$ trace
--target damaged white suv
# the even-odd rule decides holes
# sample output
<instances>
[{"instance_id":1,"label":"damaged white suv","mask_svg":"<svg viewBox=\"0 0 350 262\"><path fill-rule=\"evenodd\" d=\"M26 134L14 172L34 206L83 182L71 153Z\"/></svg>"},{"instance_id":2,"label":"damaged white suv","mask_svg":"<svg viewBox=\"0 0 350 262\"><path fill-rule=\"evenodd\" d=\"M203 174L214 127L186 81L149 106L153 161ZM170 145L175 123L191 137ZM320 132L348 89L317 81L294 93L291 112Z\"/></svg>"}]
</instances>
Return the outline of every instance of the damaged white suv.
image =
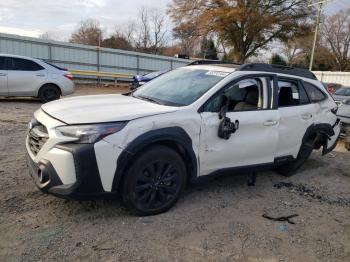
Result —
<instances>
[{"instance_id":1,"label":"damaged white suv","mask_svg":"<svg viewBox=\"0 0 350 262\"><path fill-rule=\"evenodd\" d=\"M79 198L94 195L120 193L124 205L139 214L148 215L163 212L175 204L186 184L214 174L231 173L242 170L257 171L273 167L282 174L289 175L304 163L314 149L323 148L323 154L330 152L336 145L339 135L336 103L310 71L299 69L279 67L265 64L247 64L242 66L232 65L197 65L180 68L167 73L146 84L134 92L122 95L99 95L69 98L46 104L34 113L35 117L29 124L26 142L28 166L37 186L43 191L62 197Z\"/></svg>"}]
</instances>

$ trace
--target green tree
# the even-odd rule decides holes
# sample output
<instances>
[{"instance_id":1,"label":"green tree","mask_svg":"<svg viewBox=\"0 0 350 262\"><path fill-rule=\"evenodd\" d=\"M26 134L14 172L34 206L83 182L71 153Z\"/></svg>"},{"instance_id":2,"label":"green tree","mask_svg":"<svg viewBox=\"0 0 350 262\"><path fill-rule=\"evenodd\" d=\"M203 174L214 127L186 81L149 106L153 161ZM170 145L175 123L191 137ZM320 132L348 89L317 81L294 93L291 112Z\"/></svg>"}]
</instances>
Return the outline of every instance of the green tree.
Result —
<instances>
[{"instance_id":1,"label":"green tree","mask_svg":"<svg viewBox=\"0 0 350 262\"><path fill-rule=\"evenodd\" d=\"M124 36L119 34L117 34L110 36L110 37L103 40L102 43L102 47L112 48L116 49L127 50L132 50L133 48L132 46Z\"/></svg>"},{"instance_id":2,"label":"green tree","mask_svg":"<svg viewBox=\"0 0 350 262\"><path fill-rule=\"evenodd\" d=\"M270 60L270 64L278 65L287 66L287 64L285 60L279 55L277 54L273 54Z\"/></svg>"},{"instance_id":3,"label":"green tree","mask_svg":"<svg viewBox=\"0 0 350 262\"><path fill-rule=\"evenodd\" d=\"M208 38L204 37L201 42L200 49L200 54L199 52L198 56L205 59L209 59L216 60L218 59L217 54L217 50L215 46L214 42L212 38L206 39Z\"/></svg>"}]
</instances>

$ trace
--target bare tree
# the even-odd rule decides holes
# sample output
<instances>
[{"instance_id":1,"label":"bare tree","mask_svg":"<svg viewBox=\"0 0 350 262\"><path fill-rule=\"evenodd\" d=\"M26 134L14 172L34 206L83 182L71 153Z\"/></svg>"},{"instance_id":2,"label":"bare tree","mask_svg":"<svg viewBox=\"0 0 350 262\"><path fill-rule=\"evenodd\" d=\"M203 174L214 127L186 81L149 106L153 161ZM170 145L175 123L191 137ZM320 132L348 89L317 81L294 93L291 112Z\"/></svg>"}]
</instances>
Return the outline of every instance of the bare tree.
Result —
<instances>
[{"instance_id":1,"label":"bare tree","mask_svg":"<svg viewBox=\"0 0 350 262\"><path fill-rule=\"evenodd\" d=\"M322 29L322 38L325 44L330 50L333 57L333 66L338 70L342 71L346 70L350 70L350 13L350 9L346 9L348 10L338 12L338 13L327 18L324 23Z\"/></svg>"},{"instance_id":2,"label":"bare tree","mask_svg":"<svg viewBox=\"0 0 350 262\"><path fill-rule=\"evenodd\" d=\"M136 31L134 41L136 49L140 51L153 53L157 54L161 53L162 49L166 44L166 20L165 18L158 9L147 9L143 6L139 11L138 20L136 23L136 25L130 24L128 30L129 36L134 35L134 30Z\"/></svg>"},{"instance_id":3,"label":"bare tree","mask_svg":"<svg viewBox=\"0 0 350 262\"><path fill-rule=\"evenodd\" d=\"M150 31L149 14L148 10L144 7L142 7L139 11L137 29L138 27L137 33L137 37L135 42L136 46L136 48L142 51L147 51L150 45Z\"/></svg>"},{"instance_id":4,"label":"bare tree","mask_svg":"<svg viewBox=\"0 0 350 262\"><path fill-rule=\"evenodd\" d=\"M46 40L53 40L55 39L54 35L48 32L45 32L39 35L40 40L41 39Z\"/></svg>"},{"instance_id":5,"label":"bare tree","mask_svg":"<svg viewBox=\"0 0 350 262\"><path fill-rule=\"evenodd\" d=\"M160 53L160 49L164 47L166 43L166 35L167 31L165 29L165 19L164 15L161 14L159 10L155 9L151 9L151 16L150 20L152 28L152 32L150 33L154 36L151 39L151 48L153 53L156 54Z\"/></svg>"},{"instance_id":6,"label":"bare tree","mask_svg":"<svg viewBox=\"0 0 350 262\"><path fill-rule=\"evenodd\" d=\"M100 46L103 39L103 31L100 25L99 21L92 19L86 19L88 20L81 21L78 25L78 27L75 32L71 35L70 42L83 44L90 45Z\"/></svg>"}]
</instances>

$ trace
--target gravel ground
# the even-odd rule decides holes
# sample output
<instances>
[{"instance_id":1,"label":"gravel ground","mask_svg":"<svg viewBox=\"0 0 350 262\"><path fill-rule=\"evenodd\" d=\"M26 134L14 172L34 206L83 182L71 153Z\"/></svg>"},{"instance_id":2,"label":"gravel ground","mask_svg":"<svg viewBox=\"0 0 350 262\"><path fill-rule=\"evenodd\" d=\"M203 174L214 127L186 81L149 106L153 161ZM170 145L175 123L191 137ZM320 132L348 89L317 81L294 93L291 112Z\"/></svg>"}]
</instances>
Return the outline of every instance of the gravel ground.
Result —
<instances>
[{"instance_id":1,"label":"gravel ground","mask_svg":"<svg viewBox=\"0 0 350 262\"><path fill-rule=\"evenodd\" d=\"M345 150L342 143L330 154L323 157L316 151L298 173L290 178L285 178L272 171L258 174L256 187L247 187L247 175L239 174L223 177L197 185L188 186L184 195L175 207L166 213L151 217L133 217L122 207L117 199L109 199L81 202L65 200L39 192L29 176L24 157L24 141L27 123L36 109L40 107L40 102L30 99L0 99L0 261L101 261L254 261L350 261L350 153ZM114 93L124 91L119 88L92 88L80 87L75 94ZM298 214L293 220L295 224L272 221L261 216L265 214L274 217Z\"/></svg>"}]
</instances>

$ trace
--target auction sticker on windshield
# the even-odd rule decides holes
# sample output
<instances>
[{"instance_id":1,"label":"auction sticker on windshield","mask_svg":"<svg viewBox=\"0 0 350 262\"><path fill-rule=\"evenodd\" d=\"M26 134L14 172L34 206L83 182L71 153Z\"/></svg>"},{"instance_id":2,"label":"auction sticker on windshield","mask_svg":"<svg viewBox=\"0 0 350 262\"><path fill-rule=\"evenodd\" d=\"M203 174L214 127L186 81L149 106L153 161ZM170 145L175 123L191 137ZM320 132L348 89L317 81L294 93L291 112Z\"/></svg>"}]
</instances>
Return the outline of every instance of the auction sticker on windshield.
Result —
<instances>
[{"instance_id":1,"label":"auction sticker on windshield","mask_svg":"<svg viewBox=\"0 0 350 262\"><path fill-rule=\"evenodd\" d=\"M208 72L204 74L214 76L221 77L225 77L229 74L228 72L216 71L208 71Z\"/></svg>"}]
</instances>

